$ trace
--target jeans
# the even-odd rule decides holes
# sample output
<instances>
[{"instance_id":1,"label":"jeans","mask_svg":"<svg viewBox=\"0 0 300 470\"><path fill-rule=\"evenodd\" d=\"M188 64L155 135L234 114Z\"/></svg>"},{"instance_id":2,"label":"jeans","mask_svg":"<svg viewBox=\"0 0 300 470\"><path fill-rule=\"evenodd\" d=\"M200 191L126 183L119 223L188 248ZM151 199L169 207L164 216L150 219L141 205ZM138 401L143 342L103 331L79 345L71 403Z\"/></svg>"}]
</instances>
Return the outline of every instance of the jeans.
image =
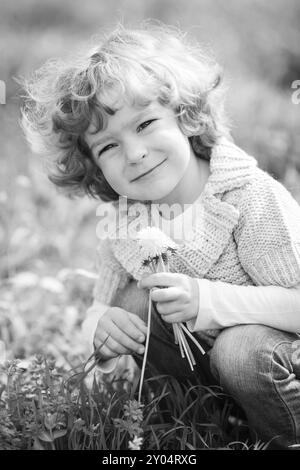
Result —
<instances>
[{"instance_id":1,"label":"jeans","mask_svg":"<svg viewBox=\"0 0 300 470\"><path fill-rule=\"evenodd\" d=\"M197 374L203 385L221 385L225 392L232 396L244 411L250 427L255 431L257 438L265 442L273 441L269 448L285 449L291 445L300 443L300 340L297 335L256 324L239 325L222 330L211 349L201 342L207 353L203 356L190 340L189 342L197 364L193 373L187 360L181 358L178 345L174 344L174 338L172 325L163 321L153 304L151 315L151 331L147 361L147 369L148 375L168 374L180 381L193 378L193 374ZM137 314L147 323L148 301L148 291L138 289L134 280L117 296L115 305ZM143 357L133 353L136 362L140 367Z\"/></svg>"}]
</instances>

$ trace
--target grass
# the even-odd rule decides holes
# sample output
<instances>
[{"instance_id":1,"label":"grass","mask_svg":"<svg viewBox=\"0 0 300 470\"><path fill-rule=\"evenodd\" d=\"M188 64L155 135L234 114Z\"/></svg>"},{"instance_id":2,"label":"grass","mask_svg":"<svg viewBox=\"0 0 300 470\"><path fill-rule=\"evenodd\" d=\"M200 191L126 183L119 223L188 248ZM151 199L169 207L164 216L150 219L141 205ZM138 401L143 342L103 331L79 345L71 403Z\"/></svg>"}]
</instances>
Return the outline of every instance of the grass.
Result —
<instances>
[{"instance_id":1,"label":"grass","mask_svg":"<svg viewBox=\"0 0 300 470\"><path fill-rule=\"evenodd\" d=\"M258 449L267 447L264 443L252 442L247 426L238 416L239 411L232 399L224 394L219 387L205 387L200 384L182 384L168 376L153 377L145 382L142 403L137 402L137 381L130 382L125 378L112 379L98 378L96 373L90 383L84 380L85 372L82 366L72 371L56 366L54 359L40 355L29 361L7 361L1 368L2 382L0 408L1 419L0 432L0 450L25 450L121 450L128 449L135 436L139 436L142 441L141 449L155 450L236 449Z\"/></svg>"}]
</instances>

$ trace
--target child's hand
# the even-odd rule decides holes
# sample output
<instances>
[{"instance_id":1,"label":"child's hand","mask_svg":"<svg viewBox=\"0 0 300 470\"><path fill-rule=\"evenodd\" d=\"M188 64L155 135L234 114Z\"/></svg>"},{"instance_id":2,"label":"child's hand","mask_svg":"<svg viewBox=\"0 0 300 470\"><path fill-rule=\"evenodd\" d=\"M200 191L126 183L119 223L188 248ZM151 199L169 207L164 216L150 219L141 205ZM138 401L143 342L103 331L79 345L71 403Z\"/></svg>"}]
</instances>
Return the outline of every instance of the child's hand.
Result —
<instances>
[{"instance_id":1,"label":"child's hand","mask_svg":"<svg viewBox=\"0 0 300 470\"><path fill-rule=\"evenodd\" d=\"M169 323L184 322L195 318L198 314L199 302L199 297L197 280L186 275L178 273L160 272L145 276L139 281L138 286L140 288L146 288L153 289L151 293L151 299L157 303L156 308L164 320ZM163 288L155 289L152 288L163 286Z\"/></svg>"},{"instance_id":2,"label":"child's hand","mask_svg":"<svg viewBox=\"0 0 300 470\"><path fill-rule=\"evenodd\" d=\"M118 307L109 307L99 320L94 337L94 346L98 349L101 345L101 349L97 353L97 357L103 360L107 360L120 355L136 352L143 355L144 349L143 344L145 340L147 331L147 327L143 320L136 315Z\"/></svg>"}]
</instances>

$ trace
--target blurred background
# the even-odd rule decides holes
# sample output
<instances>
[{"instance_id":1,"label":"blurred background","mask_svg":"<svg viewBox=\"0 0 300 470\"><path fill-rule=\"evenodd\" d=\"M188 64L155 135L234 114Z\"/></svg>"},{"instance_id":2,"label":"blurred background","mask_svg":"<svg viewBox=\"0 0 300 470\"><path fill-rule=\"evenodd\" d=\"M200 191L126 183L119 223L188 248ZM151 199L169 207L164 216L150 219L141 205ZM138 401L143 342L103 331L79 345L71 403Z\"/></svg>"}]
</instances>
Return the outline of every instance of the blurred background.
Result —
<instances>
[{"instance_id":1,"label":"blurred background","mask_svg":"<svg viewBox=\"0 0 300 470\"><path fill-rule=\"evenodd\" d=\"M214 52L217 59L224 69L228 91L227 106L233 122L233 135L237 143L257 158L260 166L282 181L300 203L300 105L292 102L292 82L300 79L300 0L133 0L22 0L16 1L0 0L0 79L6 83L6 104L0 104L0 324L0 358L25 358L36 352L49 352L60 360L70 362L84 353L78 329L90 302L95 270L96 224L95 208L98 202L87 198L71 200L60 194L48 181L43 169L43 162L29 150L19 126L21 92L14 78L25 76L52 57L62 57L80 48L104 27L108 28L120 21L129 26L136 26L142 19L154 18L185 30Z\"/></svg>"}]
</instances>

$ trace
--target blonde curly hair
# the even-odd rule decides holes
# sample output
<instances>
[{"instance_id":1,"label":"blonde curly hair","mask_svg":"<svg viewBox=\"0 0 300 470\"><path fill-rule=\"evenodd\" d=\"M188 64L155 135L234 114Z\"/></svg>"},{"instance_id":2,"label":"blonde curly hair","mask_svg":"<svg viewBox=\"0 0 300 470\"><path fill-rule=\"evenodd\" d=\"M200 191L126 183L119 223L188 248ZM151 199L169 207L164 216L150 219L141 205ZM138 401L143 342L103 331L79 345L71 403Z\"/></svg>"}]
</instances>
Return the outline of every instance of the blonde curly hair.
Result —
<instances>
[{"instance_id":1,"label":"blonde curly hair","mask_svg":"<svg viewBox=\"0 0 300 470\"><path fill-rule=\"evenodd\" d=\"M21 123L26 136L34 151L46 156L49 163L49 179L55 184L61 187L67 187L76 193L86 193L105 201L116 200L119 196L106 181L100 169L95 163L90 149L84 139L84 135L92 120L96 123L96 132L105 128L108 116L116 113L115 103L120 96L137 106L145 106L154 100L174 110L181 131L187 136L194 151L201 158L209 159L211 150L220 136L229 135L229 127L224 108L224 88L221 84L220 68L210 56L204 53L197 43L189 41L186 35L177 28L145 21L139 29L128 29L120 24L111 32L97 39L97 45L85 54L67 61L57 60L50 60L23 83L26 93Z\"/></svg>"}]
</instances>

